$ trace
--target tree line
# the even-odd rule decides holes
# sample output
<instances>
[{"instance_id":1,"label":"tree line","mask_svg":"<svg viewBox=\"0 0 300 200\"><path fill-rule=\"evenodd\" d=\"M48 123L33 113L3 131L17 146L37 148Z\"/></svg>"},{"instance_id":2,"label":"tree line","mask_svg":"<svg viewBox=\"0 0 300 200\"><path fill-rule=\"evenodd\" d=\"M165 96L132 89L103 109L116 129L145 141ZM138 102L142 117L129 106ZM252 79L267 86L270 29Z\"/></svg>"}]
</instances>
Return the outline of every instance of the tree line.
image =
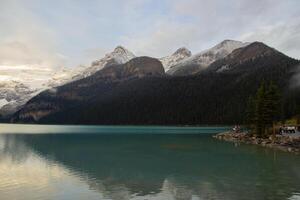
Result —
<instances>
[{"instance_id":1,"label":"tree line","mask_svg":"<svg viewBox=\"0 0 300 200\"><path fill-rule=\"evenodd\" d=\"M282 120L282 96L279 89L272 81L267 83L263 80L255 95L249 97L247 105L246 116L246 122L251 130L260 137L264 137L274 133L274 126L276 122Z\"/></svg>"}]
</instances>

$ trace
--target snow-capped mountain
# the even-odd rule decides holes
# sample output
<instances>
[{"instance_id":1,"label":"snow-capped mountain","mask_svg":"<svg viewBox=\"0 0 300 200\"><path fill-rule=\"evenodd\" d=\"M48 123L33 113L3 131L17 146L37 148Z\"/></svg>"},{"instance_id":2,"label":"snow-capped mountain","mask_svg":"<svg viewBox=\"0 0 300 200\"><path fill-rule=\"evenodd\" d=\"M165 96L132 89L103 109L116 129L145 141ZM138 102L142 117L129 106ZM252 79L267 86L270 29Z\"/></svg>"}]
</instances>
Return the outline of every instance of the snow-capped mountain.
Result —
<instances>
[{"instance_id":1,"label":"snow-capped mountain","mask_svg":"<svg viewBox=\"0 0 300 200\"><path fill-rule=\"evenodd\" d=\"M0 65L0 115L5 116L11 114L21 107L25 103L31 98L40 92L46 89L64 84L72 80L72 76L78 71L79 67L75 69L69 68L51 68L42 66L34 65L26 65L10 66Z\"/></svg>"},{"instance_id":2,"label":"snow-capped mountain","mask_svg":"<svg viewBox=\"0 0 300 200\"><path fill-rule=\"evenodd\" d=\"M39 90L30 88L29 86L19 82L12 80L9 80L5 81L1 81L0 84L0 113L3 117L4 116L8 114L11 114L21 107L20 106L24 104L31 98L37 94Z\"/></svg>"},{"instance_id":3,"label":"snow-capped mountain","mask_svg":"<svg viewBox=\"0 0 300 200\"><path fill-rule=\"evenodd\" d=\"M117 46L112 52L106 54L103 58L93 61L89 67L83 66L82 65L72 69L63 68L52 75L50 80L44 85L47 87L55 87L72 81L81 79L87 77L104 68L112 65L119 64L123 64L136 57L134 54L125 48L121 46Z\"/></svg>"},{"instance_id":4,"label":"snow-capped mountain","mask_svg":"<svg viewBox=\"0 0 300 200\"><path fill-rule=\"evenodd\" d=\"M70 124L153 124L190 124L213 123L217 124L235 122L237 116L240 116L239 120L244 121L241 111L245 108L249 94L245 91L256 91L259 86L259 82L263 80L275 80L274 84L281 86L282 91L289 86L291 79L294 75L299 64L298 60L293 59L274 49L260 42L254 42L244 47L236 49L227 56L214 62L196 76L174 77L165 75L164 68L158 59L146 57L137 57L124 64L109 66L86 78L76 81L69 85L59 87L54 90L47 90L33 99L11 118L11 122L24 122ZM295 97L295 90L291 90L283 96L288 102L297 102L299 95ZM287 105L286 109L293 109ZM180 98L175 98L180 93ZM184 116L178 118L184 112ZM228 104L222 102L232 102ZM189 112L192 107L193 111Z\"/></svg>"},{"instance_id":5,"label":"snow-capped mountain","mask_svg":"<svg viewBox=\"0 0 300 200\"><path fill-rule=\"evenodd\" d=\"M28 66L24 65L14 66L7 66L1 65L0 68L0 115L4 116L7 114L11 114L16 111L19 107L19 105L22 105L34 95L37 90L37 88L42 87L41 83L43 79L49 76L50 70L46 68L39 68L35 66Z\"/></svg>"},{"instance_id":6,"label":"snow-capped mountain","mask_svg":"<svg viewBox=\"0 0 300 200\"><path fill-rule=\"evenodd\" d=\"M136 57L134 54L125 48L121 46L117 46L113 51L107 54L102 58L98 60L92 62L91 66L86 68L79 73L74 78L78 80L79 79L84 78L91 75L105 67L116 64L123 64Z\"/></svg>"},{"instance_id":7,"label":"snow-capped mountain","mask_svg":"<svg viewBox=\"0 0 300 200\"><path fill-rule=\"evenodd\" d=\"M184 59L175 65L171 66L167 73L173 75L187 75L196 73L207 67L212 63L215 61L223 58L230 54L233 50L247 46L250 43L239 42L241 41L228 40L224 40L224 41L209 49L203 51L199 53Z\"/></svg>"},{"instance_id":8,"label":"snow-capped mountain","mask_svg":"<svg viewBox=\"0 0 300 200\"><path fill-rule=\"evenodd\" d=\"M53 73L50 78L47 82L43 84L44 88L51 88L59 86L78 79L76 78L88 67L82 65L72 68L63 68Z\"/></svg>"},{"instance_id":9,"label":"snow-capped mountain","mask_svg":"<svg viewBox=\"0 0 300 200\"><path fill-rule=\"evenodd\" d=\"M114 49L113 52L106 54L104 58L94 61L89 67L81 66L70 68L61 68L57 69L47 68L40 66L0 66L0 115L4 116L11 114L16 111L30 99L37 94L47 89L55 87L89 76L102 69L113 64L123 64L135 57L135 55L123 47L119 46Z\"/></svg>"},{"instance_id":10,"label":"snow-capped mountain","mask_svg":"<svg viewBox=\"0 0 300 200\"><path fill-rule=\"evenodd\" d=\"M3 115L12 114L34 96L44 90L55 87L77 80L87 77L104 68L117 64L123 64L136 57L132 52L121 46L117 46L113 51L107 54L101 59L93 61L89 67L81 66L70 68L62 68L56 69L37 66L0 66L0 114ZM186 48L180 48L171 55L159 59L163 65L166 72L171 75L188 75L196 73L205 68L215 61L225 57L230 54L234 50L246 46L248 43L230 40L226 40L209 49L194 55Z\"/></svg>"},{"instance_id":11,"label":"snow-capped mountain","mask_svg":"<svg viewBox=\"0 0 300 200\"><path fill-rule=\"evenodd\" d=\"M177 64L181 61L185 59L190 57L192 55L191 51L184 47L180 48L176 51L176 52L169 56L164 57L159 59L163 65L165 69L165 71L168 71L171 67L176 65Z\"/></svg>"}]
</instances>

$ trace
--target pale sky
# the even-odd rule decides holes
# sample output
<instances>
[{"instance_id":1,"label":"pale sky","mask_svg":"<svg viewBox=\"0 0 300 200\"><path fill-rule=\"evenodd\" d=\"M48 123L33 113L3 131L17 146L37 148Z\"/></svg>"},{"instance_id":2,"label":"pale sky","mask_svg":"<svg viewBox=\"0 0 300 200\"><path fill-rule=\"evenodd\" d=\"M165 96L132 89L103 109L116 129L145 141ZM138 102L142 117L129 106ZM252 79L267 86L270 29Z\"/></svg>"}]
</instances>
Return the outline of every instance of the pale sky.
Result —
<instances>
[{"instance_id":1,"label":"pale sky","mask_svg":"<svg viewBox=\"0 0 300 200\"><path fill-rule=\"evenodd\" d=\"M103 57L105 53L112 51L118 45L122 45L137 55L146 55L156 57L162 57L170 54L180 47L186 47L194 53L199 52L216 44L225 39L231 39L245 41L261 41L275 48L292 57L300 59L300 0L185 0L0 0L0 65L10 66L19 65L32 65L44 67L71 66L76 66L80 64L87 64L96 59Z\"/></svg>"}]
</instances>

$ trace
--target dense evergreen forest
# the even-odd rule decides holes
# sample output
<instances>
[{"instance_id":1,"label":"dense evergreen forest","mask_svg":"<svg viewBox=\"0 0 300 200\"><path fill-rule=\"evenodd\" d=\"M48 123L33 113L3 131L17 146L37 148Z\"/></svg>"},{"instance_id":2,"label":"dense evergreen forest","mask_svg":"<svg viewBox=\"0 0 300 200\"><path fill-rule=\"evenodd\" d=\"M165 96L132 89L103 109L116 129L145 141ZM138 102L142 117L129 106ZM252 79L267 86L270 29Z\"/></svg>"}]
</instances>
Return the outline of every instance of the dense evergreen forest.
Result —
<instances>
[{"instance_id":1,"label":"dense evergreen forest","mask_svg":"<svg viewBox=\"0 0 300 200\"><path fill-rule=\"evenodd\" d=\"M141 80L134 80L124 83L118 87L97 99L91 101L88 106L84 105L75 108L71 108L66 112L60 112L45 118L40 122L51 122L58 123L63 122L67 123L102 124L173 124L181 125L188 124L192 125L203 124L225 124L244 123L246 119L246 112L248 98L255 93L259 86L260 80L253 79L252 82L242 79L234 85L236 79L229 75L225 76L215 75L198 77L162 78L148 78ZM282 118L288 118L295 115L300 101L299 91L284 91L286 88L281 88L282 93L286 93L282 100L283 106ZM253 86L250 89L249 85Z\"/></svg>"}]
</instances>

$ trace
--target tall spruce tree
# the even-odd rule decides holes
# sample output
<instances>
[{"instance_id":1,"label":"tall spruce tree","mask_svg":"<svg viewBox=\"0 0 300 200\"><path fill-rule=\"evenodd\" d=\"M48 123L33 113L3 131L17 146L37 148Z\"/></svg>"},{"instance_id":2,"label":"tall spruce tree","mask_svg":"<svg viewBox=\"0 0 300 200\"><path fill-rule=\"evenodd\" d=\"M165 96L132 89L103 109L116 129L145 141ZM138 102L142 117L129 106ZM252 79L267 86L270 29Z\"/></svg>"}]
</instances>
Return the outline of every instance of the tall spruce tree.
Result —
<instances>
[{"instance_id":1,"label":"tall spruce tree","mask_svg":"<svg viewBox=\"0 0 300 200\"><path fill-rule=\"evenodd\" d=\"M281 96L278 87L272 82L270 82L266 92L266 96L265 107L266 105L265 114L266 126L270 127L273 126L274 122L279 120L281 116Z\"/></svg>"},{"instance_id":2,"label":"tall spruce tree","mask_svg":"<svg viewBox=\"0 0 300 200\"><path fill-rule=\"evenodd\" d=\"M248 120L248 124L254 124L256 134L260 137L266 136L269 128L273 127L273 133L274 131L274 123L280 119L281 113L281 96L278 87L271 82L268 85L263 81L258 89L254 99L251 97L249 98L248 103L246 114Z\"/></svg>"},{"instance_id":3,"label":"tall spruce tree","mask_svg":"<svg viewBox=\"0 0 300 200\"><path fill-rule=\"evenodd\" d=\"M264 81L263 81L260 86L258 90L257 90L255 102L255 119L254 117L255 123L255 130L256 134L260 137L262 137L265 135L266 125L266 119L265 121L266 113L266 85Z\"/></svg>"}]
</instances>

